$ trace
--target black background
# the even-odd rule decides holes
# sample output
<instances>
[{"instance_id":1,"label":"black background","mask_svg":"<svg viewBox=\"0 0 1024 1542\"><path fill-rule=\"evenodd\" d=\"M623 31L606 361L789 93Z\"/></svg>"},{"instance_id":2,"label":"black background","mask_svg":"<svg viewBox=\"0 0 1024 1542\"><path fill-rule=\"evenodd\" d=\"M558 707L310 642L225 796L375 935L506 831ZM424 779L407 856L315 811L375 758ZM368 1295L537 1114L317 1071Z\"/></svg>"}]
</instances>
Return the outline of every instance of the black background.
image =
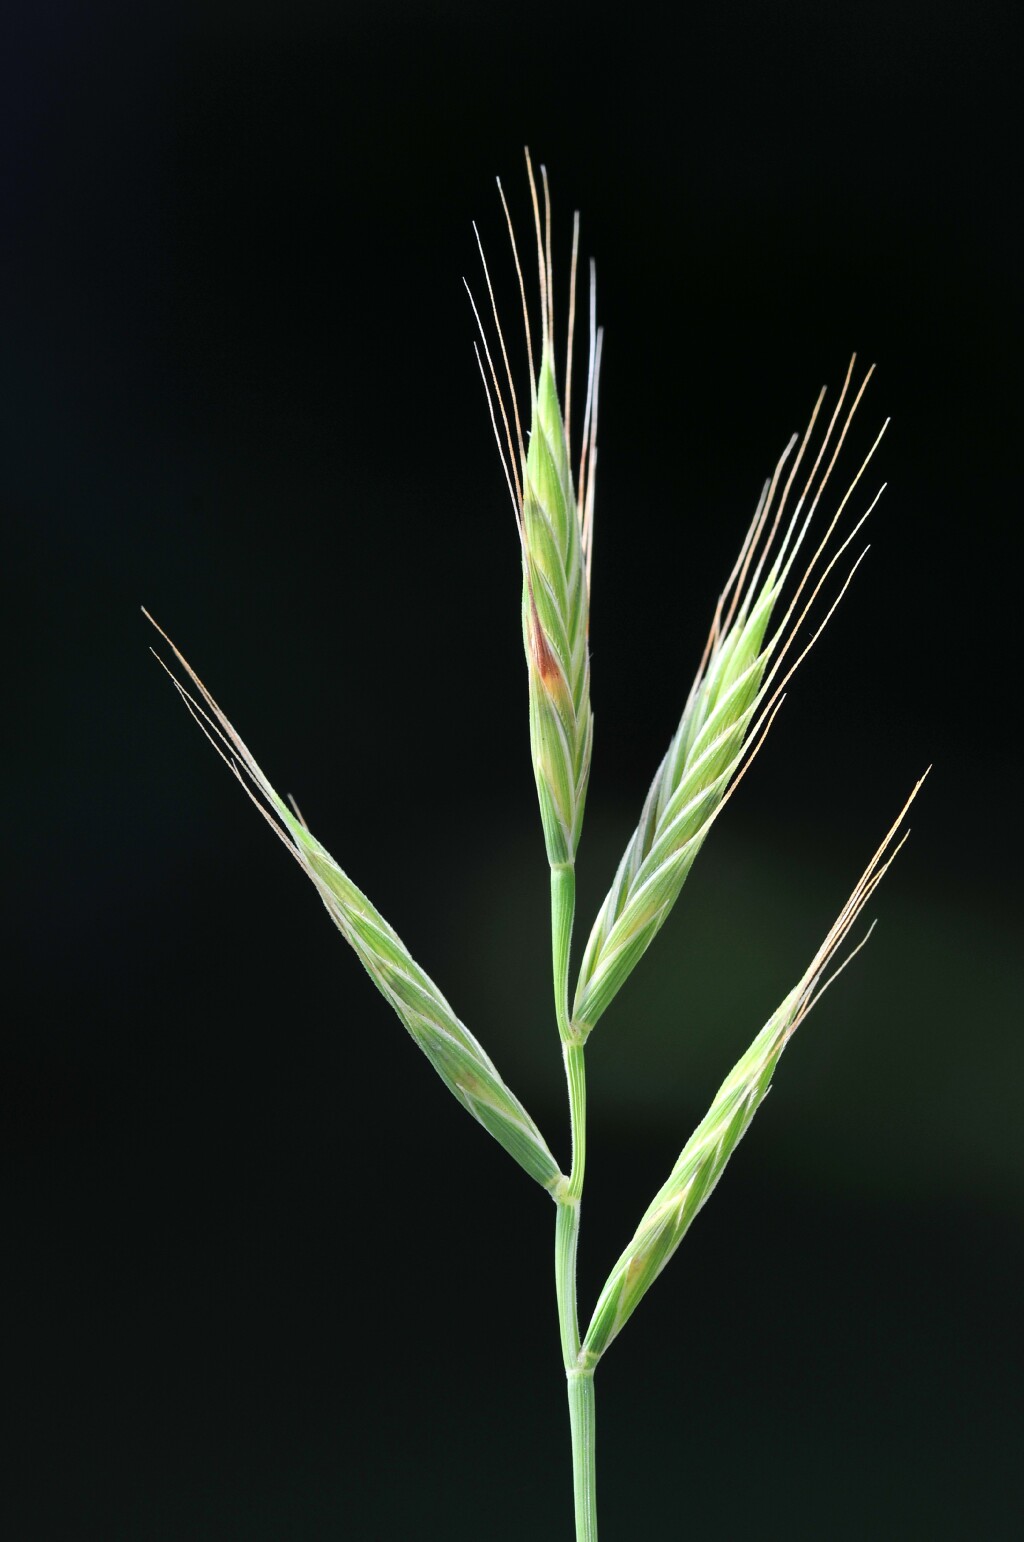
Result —
<instances>
[{"instance_id":1,"label":"black background","mask_svg":"<svg viewBox=\"0 0 1024 1542\"><path fill-rule=\"evenodd\" d=\"M595 761L580 864L581 925L593 913L681 707L713 605L767 470L854 346L878 365L858 434L893 416L872 476L890 484L870 524L871 552L654 949L591 1041L591 1149L580 1269L583 1310L720 1079L801 971L917 775L933 762L909 846L871 908L879 931L786 1056L773 1094L707 1211L598 1374L599 1465L603 1537L1009 1538L1020 1515L1021 1052L1016 727L1019 662L1019 249L1012 238L1011 6L633 5L606 19L579 5L80 5L42 0L11 15L3 59L3 501L7 564L8 991L16 1004L2 1038L5 1394L15 1429L3 1535L28 1540L569 1536L568 1440L551 1291L551 1205L452 1103L181 709L148 651L144 602L194 660L268 770L451 997L567 1161L559 1059L548 1007L546 874L527 753L516 540L475 365L463 273L481 288L470 219L477 218L513 331L516 303L494 175L528 229L523 142L551 169L560 270L578 206L606 330L592 637Z\"/></svg>"}]
</instances>

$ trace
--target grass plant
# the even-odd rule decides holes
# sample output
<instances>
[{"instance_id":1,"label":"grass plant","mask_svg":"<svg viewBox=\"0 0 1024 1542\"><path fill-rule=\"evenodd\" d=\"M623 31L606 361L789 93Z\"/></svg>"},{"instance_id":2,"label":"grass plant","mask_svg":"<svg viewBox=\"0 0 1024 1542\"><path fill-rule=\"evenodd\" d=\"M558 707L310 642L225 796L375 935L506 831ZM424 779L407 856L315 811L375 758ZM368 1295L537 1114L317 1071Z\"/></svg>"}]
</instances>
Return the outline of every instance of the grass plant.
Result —
<instances>
[{"instance_id":1,"label":"grass plant","mask_svg":"<svg viewBox=\"0 0 1024 1542\"><path fill-rule=\"evenodd\" d=\"M505 197L501 194L520 291L530 386L527 422L479 237L487 306L472 302L479 332L478 359L520 540L523 580L521 621L527 670L532 761L550 877L554 1016L565 1068L571 1132L570 1171L563 1172L536 1124L481 1045L371 902L316 839L295 807L281 798L214 698L164 632L175 663L167 668L185 703L261 813L316 888L331 918L449 1090L554 1201L556 1301L570 1415L577 1542L597 1538L594 1375L596 1366L677 1249L766 1095L784 1048L843 964L836 960L905 837L904 820L918 783L802 975L726 1079L610 1272L585 1328L577 1312L576 1261L586 1158L585 1044L666 920L703 844L766 736L790 679L828 621L863 557L850 551L879 494L855 514L860 484L882 433L827 514L832 475L872 371L856 380L853 359L831 413L820 393L803 436L793 436L765 484L736 561L715 608L707 641L677 729L648 791L639 819L587 938L574 988L569 987L575 914L575 862L582 831L593 741L588 640L602 334L597 325L594 268L590 265L588 357L578 449L571 435L579 221L574 219L563 360L556 341L551 201L544 167L537 180L528 154L540 325L534 332L527 280Z\"/></svg>"}]
</instances>

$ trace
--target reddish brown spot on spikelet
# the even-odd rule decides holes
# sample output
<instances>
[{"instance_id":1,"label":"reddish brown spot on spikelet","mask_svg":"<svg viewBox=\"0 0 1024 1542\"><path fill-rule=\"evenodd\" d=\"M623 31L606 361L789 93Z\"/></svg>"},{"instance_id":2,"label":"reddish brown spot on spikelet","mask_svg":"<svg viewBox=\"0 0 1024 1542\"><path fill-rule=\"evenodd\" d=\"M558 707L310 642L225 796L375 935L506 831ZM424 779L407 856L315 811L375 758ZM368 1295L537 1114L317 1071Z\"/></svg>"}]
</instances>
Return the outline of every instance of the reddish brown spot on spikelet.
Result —
<instances>
[{"instance_id":1,"label":"reddish brown spot on spikelet","mask_svg":"<svg viewBox=\"0 0 1024 1542\"><path fill-rule=\"evenodd\" d=\"M531 660L548 694L553 694L560 686L561 675L557 661L543 633L535 603L531 594L530 599L531 611L530 634L530 646Z\"/></svg>"}]
</instances>

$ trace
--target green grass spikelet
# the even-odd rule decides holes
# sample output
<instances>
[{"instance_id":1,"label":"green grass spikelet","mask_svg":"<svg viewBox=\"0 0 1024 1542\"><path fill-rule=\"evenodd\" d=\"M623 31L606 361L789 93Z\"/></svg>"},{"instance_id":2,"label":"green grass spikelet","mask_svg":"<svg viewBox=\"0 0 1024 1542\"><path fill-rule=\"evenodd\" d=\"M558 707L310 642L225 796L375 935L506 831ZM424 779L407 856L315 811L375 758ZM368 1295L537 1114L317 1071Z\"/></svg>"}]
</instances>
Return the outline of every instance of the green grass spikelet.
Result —
<instances>
[{"instance_id":1,"label":"green grass spikelet","mask_svg":"<svg viewBox=\"0 0 1024 1542\"><path fill-rule=\"evenodd\" d=\"M331 917L377 987L458 1101L540 1185L556 1196L566 1181L532 1117L504 1082L487 1053L455 1013L437 986L413 959L397 934L279 795L207 689L172 642L161 632L198 694L198 699L172 675L175 685L190 711L279 838L313 883Z\"/></svg>"},{"instance_id":2,"label":"green grass spikelet","mask_svg":"<svg viewBox=\"0 0 1024 1542\"><path fill-rule=\"evenodd\" d=\"M689 1138L665 1183L652 1200L629 1243L611 1271L599 1297L581 1348L580 1363L593 1368L678 1248L688 1228L706 1202L770 1088L772 1077L787 1043L829 983L822 978L905 839L892 846L908 808L920 786L920 782L867 867L806 971L723 1082L708 1112Z\"/></svg>"},{"instance_id":3,"label":"green grass spikelet","mask_svg":"<svg viewBox=\"0 0 1024 1542\"><path fill-rule=\"evenodd\" d=\"M821 397L786 483L781 473L795 441L790 443L762 497L734 570L719 601L703 658L678 727L649 790L640 819L590 933L580 969L572 1012L573 1029L584 1039L604 1013L668 917L710 828L768 727L782 687L810 646L806 646L781 682L778 675L821 584L846 550L862 519L827 559L815 582L815 574L863 465L840 504L774 631L771 627L816 507L870 372L852 403L821 481L816 481L850 383L850 374L803 490L787 518L787 496L814 429Z\"/></svg>"},{"instance_id":4,"label":"green grass spikelet","mask_svg":"<svg viewBox=\"0 0 1024 1542\"><path fill-rule=\"evenodd\" d=\"M568 459L567 434L557 395L551 346L546 342L536 391L529 449L523 469L523 634L528 667L532 753L550 864L573 862L579 840L589 776L592 739L587 632L589 610L580 525Z\"/></svg>"}]
</instances>

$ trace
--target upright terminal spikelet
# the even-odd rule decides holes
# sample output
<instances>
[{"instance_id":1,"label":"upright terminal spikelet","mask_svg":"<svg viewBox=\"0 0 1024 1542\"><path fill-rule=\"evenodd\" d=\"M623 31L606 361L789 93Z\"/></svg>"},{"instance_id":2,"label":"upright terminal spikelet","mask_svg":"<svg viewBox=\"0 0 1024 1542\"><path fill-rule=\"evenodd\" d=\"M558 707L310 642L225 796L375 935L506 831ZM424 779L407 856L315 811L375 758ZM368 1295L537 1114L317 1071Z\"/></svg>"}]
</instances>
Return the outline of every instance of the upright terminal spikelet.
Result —
<instances>
[{"instance_id":1,"label":"upright terminal spikelet","mask_svg":"<svg viewBox=\"0 0 1024 1542\"><path fill-rule=\"evenodd\" d=\"M769 725L783 687L828 620L838 599L781 680L779 675L815 598L881 494L832 553L826 552L840 518L878 442L879 435L837 509L774 630L770 626L870 374L866 375L843 419L855 360L851 361L842 392L793 510L787 514L789 495L809 447L824 395L820 396L787 476L785 468L797 442L794 436L765 487L736 565L720 598L700 666L678 728L647 795L642 814L590 934L580 971L572 1017L574 1032L584 1040L662 926L719 811ZM839 595L851 580L854 562Z\"/></svg>"},{"instance_id":2,"label":"upright terminal spikelet","mask_svg":"<svg viewBox=\"0 0 1024 1542\"><path fill-rule=\"evenodd\" d=\"M678 1248L693 1219L706 1202L769 1089L776 1066L788 1042L831 980L822 977L904 842L906 833L892 846L908 810L924 780L922 776L796 987L789 993L722 1084L709 1111L689 1139L668 1178L647 1209L631 1241L611 1271L598 1300L580 1352L580 1365L592 1369ZM863 941L832 974L833 980Z\"/></svg>"},{"instance_id":3,"label":"upright terminal spikelet","mask_svg":"<svg viewBox=\"0 0 1024 1542\"><path fill-rule=\"evenodd\" d=\"M559 396L555 331L550 197L546 171L542 166L543 216L530 156L526 154L535 225L541 319L539 365L535 355L522 268L503 191L502 196L519 280L531 381L531 424L527 449L513 376L486 263L481 253L505 380L503 388L479 313L474 303L486 365L480 361L496 437L517 519L523 559L522 628L528 672L531 749L547 855L552 872L553 939L556 1005L563 1036L568 1033L567 969L574 903L573 867L581 831L590 769L593 729L590 693L588 638L598 387L602 338L596 325L595 272L591 264L589 361L581 450L575 463L569 440L579 223L574 221L563 404Z\"/></svg>"},{"instance_id":4,"label":"upright terminal spikelet","mask_svg":"<svg viewBox=\"0 0 1024 1542\"><path fill-rule=\"evenodd\" d=\"M589 689L588 628L589 597L581 528L569 464L567 439L555 381L552 343L545 335L539 375L533 398L532 430L523 475L523 631L529 682L531 746L548 859L552 866L574 861L581 829L590 767L593 726Z\"/></svg>"}]
</instances>

